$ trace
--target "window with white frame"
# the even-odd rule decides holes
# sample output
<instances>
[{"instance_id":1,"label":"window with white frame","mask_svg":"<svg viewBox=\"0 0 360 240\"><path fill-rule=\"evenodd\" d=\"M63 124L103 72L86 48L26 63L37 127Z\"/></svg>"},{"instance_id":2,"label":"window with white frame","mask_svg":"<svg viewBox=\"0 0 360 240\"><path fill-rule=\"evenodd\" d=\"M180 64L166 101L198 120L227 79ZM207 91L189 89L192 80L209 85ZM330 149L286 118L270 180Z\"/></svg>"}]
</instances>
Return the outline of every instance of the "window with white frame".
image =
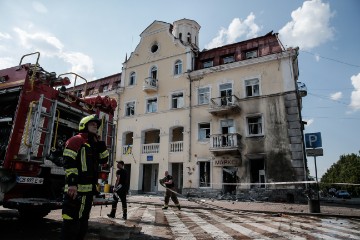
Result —
<instances>
[{"instance_id":1,"label":"window with white frame","mask_svg":"<svg viewBox=\"0 0 360 240\"><path fill-rule=\"evenodd\" d=\"M210 187L211 178L210 165L210 161L202 161L200 162L199 163L199 187Z\"/></svg>"},{"instance_id":2,"label":"window with white frame","mask_svg":"<svg viewBox=\"0 0 360 240\"><path fill-rule=\"evenodd\" d=\"M210 123L199 123L198 126L199 131L198 133L198 137L199 141L205 141L210 139Z\"/></svg>"},{"instance_id":3,"label":"window with white frame","mask_svg":"<svg viewBox=\"0 0 360 240\"><path fill-rule=\"evenodd\" d=\"M174 70L174 75L178 75L182 73L182 62L181 60L177 60L175 63Z\"/></svg>"},{"instance_id":4,"label":"window with white frame","mask_svg":"<svg viewBox=\"0 0 360 240\"><path fill-rule=\"evenodd\" d=\"M153 98L151 99L147 99L146 108L146 112L148 113L157 112L157 98Z\"/></svg>"},{"instance_id":5,"label":"window with white frame","mask_svg":"<svg viewBox=\"0 0 360 240\"><path fill-rule=\"evenodd\" d=\"M133 102L127 102L125 106L125 116L133 116L135 113L135 101L131 101Z\"/></svg>"},{"instance_id":6,"label":"window with white frame","mask_svg":"<svg viewBox=\"0 0 360 240\"><path fill-rule=\"evenodd\" d=\"M136 81L136 73L135 72L131 72L129 79L129 86L135 85Z\"/></svg>"},{"instance_id":7,"label":"window with white frame","mask_svg":"<svg viewBox=\"0 0 360 240\"><path fill-rule=\"evenodd\" d=\"M263 135L263 120L261 115L259 115L255 116L247 117L247 121L248 135L251 136L258 136Z\"/></svg>"},{"instance_id":8,"label":"window with white frame","mask_svg":"<svg viewBox=\"0 0 360 240\"><path fill-rule=\"evenodd\" d=\"M257 56L257 50L254 50L246 52L246 59L250 59L258 57Z\"/></svg>"},{"instance_id":9,"label":"window with white frame","mask_svg":"<svg viewBox=\"0 0 360 240\"><path fill-rule=\"evenodd\" d=\"M260 79L257 78L253 79L245 80L246 97L259 96L260 94L259 80Z\"/></svg>"},{"instance_id":10,"label":"window with white frame","mask_svg":"<svg viewBox=\"0 0 360 240\"><path fill-rule=\"evenodd\" d=\"M183 93L181 92L179 93L173 93L171 96L171 108L182 108L184 106L184 102Z\"/></svg>"},{"instance_id":11,"label":"window with white frame","mask_svg":"<svg viewBox=\"0 0 360 240\"><path fill-rule=\"evenodd\" d=\"M198 91L198 104L200 105L204 104L208 104L210 99L210 87L202 87L204 88L199 88Z\"/></svg>"},{"instance_id":12,"label":"window with white frame","mask_svg":"<svg viewBox=\"0 0 360 240\"><path fill-rule=\"evenodd\" d=\"M220 90L221 104L221 106L226 106L233 103L232 96L232 83L224 83L219 86Z\"/></svg>"},{"instance_id":13,"label":"window with white frame","mask_svg":"<svg viewBox=\"0 0 360 240\"><path fill-rule=\"evenodd\" d=\"M203 68L208 68L213 66L213 60L207 60L203 62Z\"/></svg>"},{"instance_id":14,"label":"window with white frame","mask_svg":"<svg viewBox=\"0 0 360 240\"><path fill-rule=\"evenodd\" d=\"M231 63L235 61L234 56L235 55L230 55L228 56L224 56L223 58L223 62L224 64Z\"/></svg>"}]
</instances>

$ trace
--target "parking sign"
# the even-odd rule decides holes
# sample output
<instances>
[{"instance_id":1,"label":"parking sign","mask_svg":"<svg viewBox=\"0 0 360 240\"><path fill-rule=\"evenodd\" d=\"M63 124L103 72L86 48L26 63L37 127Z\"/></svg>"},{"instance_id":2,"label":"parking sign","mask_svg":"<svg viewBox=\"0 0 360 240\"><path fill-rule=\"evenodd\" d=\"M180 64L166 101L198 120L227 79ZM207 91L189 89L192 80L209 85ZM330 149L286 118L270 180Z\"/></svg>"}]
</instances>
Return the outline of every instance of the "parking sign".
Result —
<instances>
[{"instance_id":1,"label":"parking sign","mask_svg":"<svg viewBox=\"0 0 360 240\"><path fill-rule=\"evenodd\" d=\"M306 148L321 148L322 146L321 133L319 132L315 133L309 133L305 134L305 142Z\"/></svg>"}]
</instances>

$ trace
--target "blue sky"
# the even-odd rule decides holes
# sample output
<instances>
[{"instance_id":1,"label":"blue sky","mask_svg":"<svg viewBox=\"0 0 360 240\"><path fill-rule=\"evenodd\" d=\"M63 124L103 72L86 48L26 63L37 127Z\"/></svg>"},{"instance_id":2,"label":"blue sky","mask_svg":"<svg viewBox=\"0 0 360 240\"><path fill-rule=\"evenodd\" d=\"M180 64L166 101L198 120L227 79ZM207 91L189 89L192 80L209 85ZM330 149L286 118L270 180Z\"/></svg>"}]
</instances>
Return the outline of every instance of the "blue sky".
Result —
<instances>
[{"instance_id":1,"label":"blue sky","mask_svg":"<svg viewBox=\"0 0 360 240\"><path fill-rule=\"evenodd\" d=\"M17 65L24 54L41 51L40 64L47 70L59 74L72 71L90 80L101 78L120 72L126 55L129 56L139 42L141 32L155 20L171 23L182 18L187 18L197 21L201 26L199 39L200 49L215 47L263 35L271 31L278 32L283 45L287 47L300 47L299 62L300 75L299 80L307 85L308 94L303 100L303 119L308 122L304 133L321 132L324 157L317 157L318 174L319 178L342 154L359 153L360 117L360 29L357 25L360 21L360 0L313 0L309 1L289 0L246 0L205 1L183 0L179 2L164 0L142 0L132 1L110 0L105 1L85 0L65 0L61 1L49 0L0 0L0 69ZM308 158L311 175L315 177L313 156ZM25 62L34 62L34 58L28 57Z\"/></svg>"}]
</instances>

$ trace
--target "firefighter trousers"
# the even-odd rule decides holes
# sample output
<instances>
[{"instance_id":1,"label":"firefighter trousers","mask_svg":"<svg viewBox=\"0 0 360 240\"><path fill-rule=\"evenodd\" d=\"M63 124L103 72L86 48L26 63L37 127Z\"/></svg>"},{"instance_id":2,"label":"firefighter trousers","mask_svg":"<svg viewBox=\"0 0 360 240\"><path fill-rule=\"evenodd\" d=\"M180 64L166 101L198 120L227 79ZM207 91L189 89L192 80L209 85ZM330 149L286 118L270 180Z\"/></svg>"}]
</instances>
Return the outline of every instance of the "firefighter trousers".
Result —
<instances>
[{"instance_id":1,"label":"firefighter trousers","mask_svg":"<svg viewBox=\"0 0 360 240\"><path fill-rule=\"evenodd\" d=\"M85 238L86 233L88 229L88 221L93 201L93 194L78 195L75 199L70 198L67 194L64 194L64 197L62 213L63 221L61 239L64 240L81 240Z\"/></svg>"},{"instance_id":2,"label":"firefighter trousers","mask_svg":"<svg viewBox=\"0 0 360 240\"><path fill-rule=\"evenodd\" d=\"M167 188L165 193L164 206L167 207L168 207L169 202L170 198L171 198L175 205L178 206L179 206L179 202L176 194L173 192L171 191L174 191L174 188L169 188L169 189Z\"/></svg>"}]
</instances>

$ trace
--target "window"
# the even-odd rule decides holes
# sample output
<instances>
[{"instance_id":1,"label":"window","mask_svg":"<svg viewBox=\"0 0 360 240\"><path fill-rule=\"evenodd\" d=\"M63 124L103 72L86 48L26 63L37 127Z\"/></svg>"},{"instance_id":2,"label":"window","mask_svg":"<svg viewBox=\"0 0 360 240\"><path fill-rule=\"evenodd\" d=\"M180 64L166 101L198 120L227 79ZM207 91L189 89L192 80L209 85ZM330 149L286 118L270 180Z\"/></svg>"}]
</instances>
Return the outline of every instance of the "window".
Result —
<instances>
[{"instance_id":1,"label":"window","mask_svg":"<svg viewBox=\"0 0 360 240\"><path fill-rule=\"evenodd\" d=\"M174 108L182 108L184 106L184 102L183 93L175 93L171 95L171 102L172 100L171 107Z\"/></svg>"},{"instance_id":2,"label":"window","mask_svg":"<svg viewBox=\"0 0 360 240\"><path fill-rule=\"evenodd\" d=\"M182 73L182 61L178 60L175 62L174 75L178 75Z\"/></svg>"},{"instance_id":3,"label":"window","mask_svg":"<svg viewBox=\"0 0 360 240\"><path fill-rule=\"evenodd\" d=\"M109 89L109 85L107 84L103 85L101 85L99 89L100 94L101 93L104 92L107 92Z\"/></svg>"},{"instance_id":4,"label":"window","mask_svg":"<svg viewBox=\"0 0 360 240\"><path fill-rule=\"evenodd\" d=\"M87 97L89 95L95 94L94 93L94 88L88 88L86 92Z\"/></svg>"},{"instance_id":5,"label":"window","mask_svg":"<svg viewBox=\"0 0 360 240\"><path fill-rule=\"evenodd\" d=\"M151 73L150 77L155 80L157 79L157 67L155 66L154 65L151 69Z\"/></svg>"},{"instance_id":6,"label":"window","mask_svg":"<svg viewBox=\"0 0 360 240\"><path fill-rule=\"evenodd\" d=\"M232 83L224 83L226 84L222 84L221 83L220 88L221 106L226 106L230 104L232 104Z\"/></svg>"},{"instance_id":7,"label":"window","mask_svg":"<svg viewBox=\"0 0 360 240\"><path fill-rule=\"evenodd\" d=\"M133 101L131 102L126 103L125 110L125 116L133 116L135 113L135 102Z\"/></svg>"},{"instance_id":8,"label":"window","mask_svg":"<svg viewBox=\"0 0 360 240\"><path fill-rule=\"evenodd\" d=\"M74 95L80 98L82 97L82 90L76 90L75 92L74 90Z\"/></svg>"},{"instance_id":9,"label":"window","mask_svg":"<svg viewBox=\"0 0 360 240\"><path fill-rule=\"evenodd\" d=\"M154 43L151 48L151 52L154 53L158 50L158 44L156 43Z\"/></svg>"},{"instance_id":10,"label":"window","mask_svg":"<svg viewBox=\"0 0 360 240\"><path fill-rule=\"evenodd\" d=\"M231 63L235 61L234 58L234 57L232 54L231 56L227 56L223 57L223 62L224 64Z\"/></svg>"},{"instance_id":11,"label":"window","mask_svg":"<svg viewBox=\"0 0 360 240\"><path fill-rule=\"evenodd\" d=\"M118 88L120 87L120 83L122 82L118 81L115 81L112 86L113 89Z\"/></svg>"},{"instance_id":12,"label":"window","mask_svg":"<svg viewBox=\"0 0 360 240\"><path fill-rule=\"evenodd\" d=\"M259 79L256 78L256 79L245 80L246 97L258 96L260 95L259 86Z\"/></svg>"},{"instance_id":13,"label":"window","mask_svg":"<svg viewBox=\"0 0 360 240\"><path fill-rule=\"evenodd\" d=\"M209 87L205 87L203 88L199 88L198 91L198 104L200 105L204 104L208 104L209 103L210 95L210 89Z\"/></svg>"},{"instance_id":14,"label":"window","mask_svg":"<svg viewBox=\"0 0 360 240\"><path fill-rule=\"evenodd\" d=\"M213 60L206 60L208 61L204 61L203 64L203 68L208 68L213 66Z\"/></svg>"},{"instance_id":15,"label":"window","mask_svg":"<svg viewBox=\"0 0 360 240\"><path fill-rule=\"evenodd\" d=\"M157 112L157 98L153 98L155 99L148 99L147 102L146 107L147 105L146 112L148 113Z\"/></svg>"},{"instance_id":16,"label":"window","mask_svg":"<svg viewBox=\"0 0 360 240\"><path fill-rule=\"evenodd\" d=\"M129 81L129 86L135 85L136 81L136 76L135 72L133 72L130 74Z\"/></svg>"},{"instance_id":17,"label":"window","mask_svg":"<svg viewBox=\"0 0 360 240\"><path fill-rule=\"evenodd\" d=\"M200 170L199 172L200 174L199 179L200 181L199 186L202 187L210 187L210 181L211 177L210 172L210 162L208 161L204 161L206 162L199 162L199 166Z\"/></svg>"},{"instance_id":18,"label":"window","mask_svg":"<svg viewBox=\"0 0 360 240\"><path fill-rule=\"evenodd\" d=\"M263 135L262 122L262 117L260 116L254 116L252 117L247 117L248 133L249 136L252 136Z\"/></svg>"},{"instance_id":19,"label":"window","mask_svg":"<svg viewBox=\"0 0 360 240\"><path fill-rule=\"evenodd\" d=\"M254 50L246 52L246 59L256 58L257 56L257 50Z\"/></svg>"},{"instance_id":20,"label":"window","mask_svg":"<svg viewBox=\"0 0 360 240\"><path fill-rule=\"evenodd\" d=\"M202 141L210 139L210 123L199 123L199 135L198 137L199 141Z\"/></svg>"}]
</instances>

